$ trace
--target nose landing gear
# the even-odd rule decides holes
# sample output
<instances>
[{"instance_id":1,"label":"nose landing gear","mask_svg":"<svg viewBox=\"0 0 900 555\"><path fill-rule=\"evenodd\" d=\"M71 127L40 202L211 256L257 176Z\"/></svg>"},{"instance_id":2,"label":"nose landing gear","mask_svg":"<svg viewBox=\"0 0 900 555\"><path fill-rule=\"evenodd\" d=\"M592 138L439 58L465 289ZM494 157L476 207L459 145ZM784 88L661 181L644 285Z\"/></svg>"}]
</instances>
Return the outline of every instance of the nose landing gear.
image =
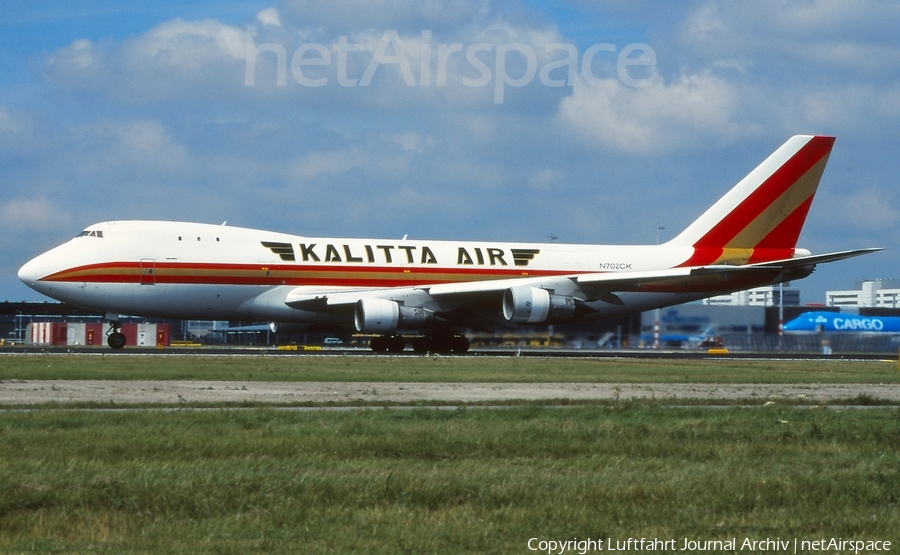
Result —
<instances>
[{"instance_id":1,"label":"nose landing gear","mask_svg":"<svg viewBox=\"0 0 900 555\"><path fill-rule=\"evenodd\" d=\"M109 320L110 326L106 333L107 337L107 343L110 348L117 350L124 348L126 344L126 337L120 330L121 325L118 320L118 314L114 318L107 314L107 319Z\"/></svg>"}]
</instances>

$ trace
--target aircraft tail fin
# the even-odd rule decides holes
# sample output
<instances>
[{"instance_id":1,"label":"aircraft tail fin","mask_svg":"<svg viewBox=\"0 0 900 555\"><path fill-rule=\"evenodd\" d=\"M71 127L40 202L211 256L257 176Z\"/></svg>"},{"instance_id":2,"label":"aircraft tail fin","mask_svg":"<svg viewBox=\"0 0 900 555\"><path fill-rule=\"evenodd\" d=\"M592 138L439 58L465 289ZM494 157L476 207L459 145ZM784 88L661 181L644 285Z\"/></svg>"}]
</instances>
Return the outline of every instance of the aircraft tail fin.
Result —
<instances>
[{"instance_id":1,"label":"aircraft tail fin","mask_svg":"<svg viewBox=\"0 0 900 555\"><path fill-rule=\"evenodd\" d=\"M794 250L834 142L835 137L798 135L791 138L765 160L679 235L668 244L694 246L694 255L682 266L696 266L716 264L744 264L791 258L794 254Z\"/></svg>"}]
</instances>

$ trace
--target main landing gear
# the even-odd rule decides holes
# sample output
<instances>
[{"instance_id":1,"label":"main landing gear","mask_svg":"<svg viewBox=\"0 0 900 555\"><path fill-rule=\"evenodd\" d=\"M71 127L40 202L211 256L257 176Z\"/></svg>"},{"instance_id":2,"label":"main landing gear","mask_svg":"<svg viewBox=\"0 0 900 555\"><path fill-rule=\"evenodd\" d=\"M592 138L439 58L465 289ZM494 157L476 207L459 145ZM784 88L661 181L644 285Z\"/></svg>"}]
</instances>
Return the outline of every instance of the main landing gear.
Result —
<instances>
[{"instance_id":1,"label":"main landing gear","mask_svg":"<svg viewBox=\"0 0 900 555\"><path fill-rule=\"evenodd\" d=\"M435 352L440 353L455 353L459 354L467 352L470 346L469 340L463 335L459 334L445 333L416 337L410 341L414 352L419 353ZM402 352L406 346L406 341L401 335L391 334L373 338L370 342L370 348L377 353L389 352L396 353Z\"/></svg>"},{"instance_id":2,"label":"main landing gear","mask_svg":"<svg viewBox=\"0 0 900 555\"><path fill-rule=\"evenodd\" d=\"M107 343L110 348L117 350L124 348L126 344L126 338L124 334L119 331L121 326L118 320L110 320L110 329L106 332L107 338Z\"/></svg>"},{"instance_id":3,"label":"main landing gear","mask_svg":"<svg viewBox=\"0 0 900 555\"><path fill-rule=\"evenodd\" d=\"M372 338L370 341L370 347L372 351L377 353L390 352L402 352L405 347L405 342L404 337L394 334Z\"/></svg>"}]
</instances>

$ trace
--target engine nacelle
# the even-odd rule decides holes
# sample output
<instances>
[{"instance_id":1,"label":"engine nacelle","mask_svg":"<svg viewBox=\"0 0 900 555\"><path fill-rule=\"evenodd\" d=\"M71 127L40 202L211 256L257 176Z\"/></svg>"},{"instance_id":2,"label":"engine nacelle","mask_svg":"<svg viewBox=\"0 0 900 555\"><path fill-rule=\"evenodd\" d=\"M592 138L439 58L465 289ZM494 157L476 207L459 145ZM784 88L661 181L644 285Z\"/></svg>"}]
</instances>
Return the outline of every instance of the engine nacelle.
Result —
<instances>
[{"instance_id":1,"label":"engine nacelle","mask_svg":"<svg viewBox=\"0 0 900 555\"><path fill-rule=\"evenodd\" d=\"M384 333L396 330L399 322L399 304L393 301L382 299L361 299L357 301L354 313L354 324L356 331L368 333Z\"/></svg>"},{"instance_id":2,"label":"engine nacelle","mask_svg":"<svg viewBox=\"0 0 900 555\"><path fill-rule=\"evenodd\" d=\"M550 308L548 316L548 320L554 321L569 320L575 316L576 306L576 302L574 298L570 296L550 295Z\"/></svg>"},{"instance_id":3,"label":"engine nacelle","mask_svg":"<svg viewBox=\"0 0 900 555\"><path fill-rule=\"evenodd\" d=\"M566 320L574 317L576 307L575 298L567 296L552 295L545 289L525 286L508 288L504 293L502 305L503 316L508 321L523 323L536 323L550 320Z\"/></svg>"},{"instance_id":4,"label":"engine nacelle","mask_svg":"<svg viewBox=\"0 0 900 555\"><path fill-rule=\"evenodd\" d=\"M387 333L402 329L419 329L431 326L434 319L433 313L420 307L409 307L401 306L397 302L385 299L358 299L354 312L354 324L356 331L364 333Z\"/></svg>"}]
</instances>

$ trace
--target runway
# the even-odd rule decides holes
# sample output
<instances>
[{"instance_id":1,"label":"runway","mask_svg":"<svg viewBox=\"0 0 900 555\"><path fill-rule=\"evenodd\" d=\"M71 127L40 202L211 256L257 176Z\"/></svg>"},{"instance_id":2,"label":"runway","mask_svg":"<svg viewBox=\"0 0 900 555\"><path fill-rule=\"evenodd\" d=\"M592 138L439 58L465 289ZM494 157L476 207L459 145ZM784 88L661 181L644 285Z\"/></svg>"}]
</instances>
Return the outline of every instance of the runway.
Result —
<instances>
[{"instance_id":1,"label":"runway","mask_svg":"<svg viewBox=\"0 0 900 555\"><path fill-rule=\"evenodd\" d=\"M90 403L123 405L154 404L170 406L186 403L230 404L243 403L291 405L318 404L372 404L385 403L408 404L436 402L454 404L524 401L618 401L645 399L666 400L743 400L762 403L769 400L786 400L805 403L851 402L860 396L900 404L900 386L889 384L714 384L702 383L680 384L645 383L465 383L367 382L142 381L84 380L7 380L0 383L0 405L20 405Z\"/></svg>"},{"instance_id":2,"label":"runway","mask_svg":"<svg viewBox=\"0 0 900 555\"><path fill-rule=\"evenodd\" d=\"M835 353L827 355L807 352L765 352L743 351L722 352L699 350L675 349L603 349L527 348L505 347L496 348L473 349L464 355L446 354L438 356L489 357L563 358L630 359L701 360L717 359L722 360L777 360L781 361L796 360L888 360L897 362L898 353ZM179 356L258 356L262 355L279 356L398 357L414 357L433 356L408 350L400 353L374 353L367 348L331 348L294 346L282 347L230 347L214 346L192 347L129 347L119 351L103 347L67 346L1 346L0 354L101 354L107 356L150 355Z\"/></svg>"}]
</instances>

